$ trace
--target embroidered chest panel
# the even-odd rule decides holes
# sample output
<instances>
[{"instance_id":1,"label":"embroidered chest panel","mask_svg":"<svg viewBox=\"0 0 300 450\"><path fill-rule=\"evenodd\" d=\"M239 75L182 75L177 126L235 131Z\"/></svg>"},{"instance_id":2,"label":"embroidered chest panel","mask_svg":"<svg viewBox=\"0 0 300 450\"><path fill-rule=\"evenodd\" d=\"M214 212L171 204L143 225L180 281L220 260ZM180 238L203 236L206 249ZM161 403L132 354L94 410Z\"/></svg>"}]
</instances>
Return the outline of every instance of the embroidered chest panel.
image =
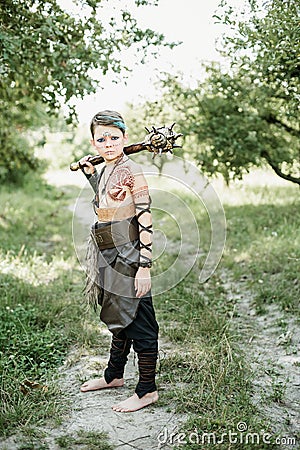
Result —
<instances>
[{"instance_id":1,"label":"embroidered chest panel","mask_svg":"<svg viewBox=\"0 0 300 450\"><path fill-rule=\"evenodd\" d=\"M107 184L106 189L106 194L111 200L115 201L120 202L125 200L126 196L131 193L134 187L134 177L129 167L124 165L123 167L117 167L112 174Z\"/></svg>"}]
</instances>

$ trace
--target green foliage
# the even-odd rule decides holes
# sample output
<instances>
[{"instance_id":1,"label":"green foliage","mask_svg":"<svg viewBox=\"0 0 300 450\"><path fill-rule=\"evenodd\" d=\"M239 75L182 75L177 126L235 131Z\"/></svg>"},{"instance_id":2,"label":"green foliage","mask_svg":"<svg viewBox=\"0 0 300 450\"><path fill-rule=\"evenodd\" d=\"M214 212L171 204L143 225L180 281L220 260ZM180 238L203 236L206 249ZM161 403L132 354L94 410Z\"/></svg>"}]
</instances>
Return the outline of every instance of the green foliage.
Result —
<instances>
[{"instance_id":1,"label":"green foliage","mask_svg":"<svg viewBox=\"0 0 300 450\"><path fill-rule=\"evenodd\" d=\"M231 107L224 118L236 122L237 126L230 138L221 143L230 147L231 137L241 136L240 139L250 164L260 165L262 160L267 161L279 176L299 184L300 180L299 150L300 152L299 139L300 135L299 124L300 65L299 58L300 47L299 2L295 0L288 1L272 0L263 3L258 0L248 0L247 19L238 17L226 3L222 2L225 10L223 22L235 30L232 36L228 35L224 39L225 50L230 59L232 71L226 74L213 70L209 75L213 96L220 96L224 103L230 103ZM211 142L220 150L219 143L210 137ZM250 152L255 155L254 161L248 156ZM231 148L232 153L243 153ZM218 121L220 125L221 114L217 114ZM204 125L209 125L209 116ZM214 130L217 139L219 133ZM221 110L225 107L222 103ZM226 158L220 158L224 162ZM243 166L242 162L238 165Z\"/></svg>"},{"instance_id":2,"label":"green foliage","mask_svg":"<svg viewBox=\"0 0 300 450\"><path fill-rule=\"evenodd\" d=\"M278 187L254 189L245 188L239 195L244 197L243 205L233 206L230 199L226 200L225 206L228 228L228 237L225 256L226 262L234 271L236 280L244 280L254 292L254 305L258 311L263 311L265 306L274 303L280 306L281 310L299 316L300 311L299 307L300 289L299 280L300 242L299 231L300 215L298 190L296 186L284 187Z\"/></svg>"},{"instance_id":3,"label":"green foliage","mask_svg":"<svg viewBox=\"0 0 300 450\"><path fill-rule=\"evenodd\" d=\"M60 97L68 102L73 96L81 96L94 90L96 86L96 80L91 77L90 73L91 69L99 69L104 75L109 70L120 72L122 65L120 51L138 43L144 49L148 46L161 44L164 38L150 30L141 30L138 26L136 21L128 11L122 10L106 23L107 19L100 16L108 2L91 2L87 5L83 2L78 2L81 12L80 16L71 11L64 10L56 0L48 2L43 0L26 2L19 0L18 2L6 1L1 10L1 34L3 73L1 80L1 92L6 93L4 99L11 103L22 102L22 107L26 110L26 97L38 101L43 100L53 109L60 108Z\"/></svg>"},{"instance_id":4,"label":"green foliage","mask_svg":"<svg viewBox=\"0 0 300 450\"><path fill-rule=\"evenodd\" d=\"M203 171L210 176L220 172L228 182L233 179L239 179L253 167L270 165L277 175L290 181L300 184L300 134L299 123L300 67L299 59L300 49L299 2L295 0L288 1L270 0L263 2L256 0L247 0L246 14L238 15L232 7L228 6L226 1L221 2L222 9L216 19L227 25L230 31L224 36L222 55L228 59L227 69L215 64L206 66L207 75L205 81L199 81L195 88L185 87L181 75L166 75L162 83L165 94L159 104L145 105L144 120L169 110L171 105L172 115L184 137L185 154L196 160Z\"/></svg>"},{"instance_id":5,"label":"green foliage","mask_svg":"<svg viewBox=\"0 0 300 450\"><path fill-rule=\"evenodd\" d=\"M1 361L1 372L6 371L12 371L16 364L21 366L23 371L30 377L34 374L34 376L39 378L48 370L60 364L65 354L66 345L68 344L64 335L61 331L54 328L52 323L44 320L46 316L42 317L43 311L36 306L28 303L24 306L20 303L14 309L7 306L0 312L1 324L1 337L0 341L1 349L1 355L7 355L8 357ZM21 289L20 301L22 301L22 295L25 289Z\"/></svg>"},{"instance_id":6,"label":"green foliage","mask_svg":"<svg viewBox=\"0 0 300 450\"><path fill-rule=\"evenodd\" d=\"M122 7L121 1L117 0L110 18L107 11L108 1L78 1L69 9L64 9L57 0L22 1L6 0L0 4L0 39L1 61L0 96L0 142L1 146L0 155L1 164L0 181L9 178L13 172L17 170L25 172L36 167L37 163L33 156L33 151L24 139L27 130L48 123L49 115L58 113L62 103L69 106L69 122L75 121L76 116L72 100L76 97L81 97L96 90L99 85L99 78L110 72L119 73L131 69L122 65L122 51L130 48L142 62L148 52L155 52L155 46L165 45L163 36L149 29L141 29L132 14ZM44 103L42 117L38 113L41 103ZM149 3L136 1L137 6Z\"/></svg>"},{"instance_id":7,"label":"green foliage","mask_svg":"<svg viewBox=\"0 0 300 450\"><path fill-rule=\"evenodd\" d=\"M219 437L230 430L235 430L240 421L247 423L249 432L274 429L274 423L268 416L265 420L253 401L253 380L257 380L257 373L253 373L244 361L250 358L243 354L243 349L251 351L248 341L243 335L250 326L248 318L242 324L232 318L236 315L240 318L240 308L246 298L259 314L265 304L278 305L282 315L280 319L288 324L294 318L299 317L299 234L298 230L300 222L298 188L294 185L284 186L264 185L262 177L270 177L270 173L257 174L257 179L250 184L238 182L220 188L227 220L227 240L224 255L216 271L205 284L198 284L198 266L179 284L171 290L155 298L161 333L176 345L172 350L168 349L160 362L159 388L162 401L176 403L177 411L189 415L183 429L187 434L197 430L199 434L212 433ZM201 234L201 250L210 251L210 225L205 214L199 214L199 201L189 196L181 195L195 213ZM286 401L284 385L274 379L271 395L263 402L267 408L274 402ZM210 442L209 449L229 449L226 438L223 443ZM254 449L279 448L276 444L266 445L261 442L250 447ZM183 448L196 449L200 446L188 442ZM245 442L235 442L236 449L245 449ZM272 337L282 333L282 328L277 332L274 328ZM170 222L168 218L164 225L167 229Z\"/></svg>"},{"instance_id":8,"label":"green foliage","mask_svg":"<svg viewBox=\"0 0 300 450\"><path fill-rule=\"evenodd\" d=\"M210 67L208 71L208 79L203 83L199 83L197 91L184 89L177 84L173 93L176 97L173 103L178 104L180 89L184 90L187 117L183 120L178 121L183 133L194 137L193 154L203 171L211 175L217 172L222 174L228 182L231 178L240 178L254 166L259 167L267 162L290 175L290 181L297 181L300 169L298 156L300 148L296 120L286 120L279 118L283 101L274 98L274 91L268 86L255 86L248 74L224 74L218 67Z\"/></svg>"},{"instance_id":9,"label":"green foliage","mask_svg":"<svg viewBox=\"0 0 300 450\"><path fill-rule=\"evenodd\" d=\"M239 18L223 0L225 23L235 30L233 36L224 37L227 55L229 53L232 65L241 68L244 73L248 73L252 81L267 86L271 84L271 88L276 98L285 100L283 111L288 117L296 119L299 112L299 87L300 65L299 61L300 39L300 28L299 21L300 9L298 0L283 1L279 0L268 0L264 2L257 0L248 0L247 20Z\"/></svg>"},{"instance_id":10,"label":"green foliage","mask_svg":"<svg viewBox=\"0 0 300 450\"><path fill-rule=\"evenodd\" d=\"M99 343L97 324L86 328L83 316L82 291L84 281L83 274L77 264L72 246L71 229L66 223L71 223L71 215L66 209L70 201L67 192L55 189L32 178L23 188L2 187L0 195L2 208L0 219L0 299L0 375L1 379L0 392L1 399L0 420L0 435L6 435L25 425L39 424L48 419L59 419L66 405L66 399L62 402L64 395L54 382L57 367L61 365L72 344L86 345ZM41 388L32 389L27 386L23 389L24 380L39 384Z\"/></svg>"}]
</instances>

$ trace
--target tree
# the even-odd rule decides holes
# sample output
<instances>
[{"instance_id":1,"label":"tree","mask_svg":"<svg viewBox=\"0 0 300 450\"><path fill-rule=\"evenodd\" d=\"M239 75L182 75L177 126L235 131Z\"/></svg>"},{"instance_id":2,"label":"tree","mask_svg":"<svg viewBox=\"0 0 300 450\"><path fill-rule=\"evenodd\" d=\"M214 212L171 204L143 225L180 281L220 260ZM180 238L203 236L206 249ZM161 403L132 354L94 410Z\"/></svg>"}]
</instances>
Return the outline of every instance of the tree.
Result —
<instances>
[{"instance_id":1,"label":"tree","mask_svg":"<svg viewBox=\"0 0 300 450\"><path fill-rule=\"evenodd\" d=\"M119 73L130 69L122 66L122 52L128 48L137 50L141 64L146 54L155 51L156 46L174 44L165 44L163 36L148 29L142 30L132 15L123 7L121 0L115 0L109 17L106 10L112 7L112 2L92 0L77 0L71 10L65 10L57 0L2 0L0 7L0 41L1 49L0 112L1 116L0 139L1 148L0 153L1 165L0 176L2 180L19 166L28 167L32 165L32 151L28 148L24 135L30 127L42 125L50 114L58 114L62 102L69 104L69 122L74 121L76 117L72 99L95 91L101 82L98 78L110 72ZM137 6L151 4L148 0L132 0L132 4Z\"/></svg>"},{"instance_id":2,"label":"tree","mask_svg":"<svg viewBox=\"0 0 300 450\"><path fill-rule=\"evenodd\" d=\"M298 0L267 0L262 3L258 0L247 0L248 14L237 16L234 10L223 1L221 6L223 13L215 17L229 26L231 30L224 39L222 53L230 60L230 66L224 69L218 64L207 65L207 78L192 89L183 85L180 76L167 76L163 84L166 90L162 103L172 104L180 130L186 137L187 147L204 172L210 175L221 172L227 181L235 178L240 178L254 166L270 165L279 176L300 185L299 105L300 91L299 77L300 73L300 23L299 19L300 5Z\"/></svg>"}]
</instances>

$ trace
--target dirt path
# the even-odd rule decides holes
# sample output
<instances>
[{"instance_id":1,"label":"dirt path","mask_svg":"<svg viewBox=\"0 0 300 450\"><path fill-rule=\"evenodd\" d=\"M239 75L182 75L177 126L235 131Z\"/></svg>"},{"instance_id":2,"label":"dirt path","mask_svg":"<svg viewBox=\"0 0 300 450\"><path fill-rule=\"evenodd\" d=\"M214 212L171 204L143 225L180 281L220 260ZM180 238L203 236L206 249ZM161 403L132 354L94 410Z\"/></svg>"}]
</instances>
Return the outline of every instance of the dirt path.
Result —
<instances>
[{"instance_id":1,"label":"dirt path","mask_svg":"<svg viewBox=\"0 0 300 450\"><path fill-rule=\"evenodd\" d=\"M83 448L87 449L86 445L72 444L72 439L76 439L80 432L107 433L109 441L114 449L131 450L150 450L159 448L159 437L165 428L172 432L184 422L184 417L175 413L170 406L166 407L156 404L134 413L120 413L112 411L111 406L132 395L137 381L137 368L134 361L134 353L130 354L125 373L126 385L121 388L84 393L80 393L80 386L83 380L100 375L107 361L107 351L102 355L94 356L90 354L80 355L78 349L74 349L66 360L65 365L61 368L58 382L70 402L70 410L66 415L62 425L56 428L45 427L39 428L40 442L36 438L34 446L23 447L24 441L28 446L29 438L21 435L13 436L0 443L0 448L4 450L17 450L21 448L59 450L66 448L70 450ZM63 438L67 446L58 446L58 438ZM164 343L164 352L172 351L168 346ZM167 444L163 446L164 450L170 448ZM160 385L162 393L165 386ZM108 341L110 336L106 336Z\"/></svg>"},{"instance_id":2,"label":"dirt path","mask_svg":"<svg viewBox=\"0 0 300 450\"><path fill-rule=\"evenodd\" d=\"M51 434L47 439L50 449L57 450L61 449L54 442L56 437L64 435L75 435L80 430L108 433L109 441L117 448L128 450L132 449L147 450L158 448L158 436L166 426L170 431L182 422L183 418L166 408L157 404L134 413L117 413L112 410L111 406L132 395L137 381L137 368L134 363L134 356L131 352L125 373L126 385L122 388L85 393L81 393L79 389L81 383L79 379L87 379L95 376L95 368L99 369L104 368L107 360L107 354L96 356L89 355L81 356L78 362L61 370L61 382L72 402L72 407L69 416L57 430L51 430ZM72 353L69 358L73 360L76 355Z\"/></svg>"},{"instance_id":3,"label":"dirt path","mask_svg":"<svg viewBox=\"0 0 300 450\"><path fill-rule=\"evenodd\" d=\"M299 408L300 402L300 378L299 374L300 356L300 330L296 322L287 317L274 305L266 306L268 314L257 316L252 303L252 293L248 292L243 282L238 283L230 282L230 273L223 273L223 285L228 293L228 297L236 300L236 311L232 318L232 327L240 339L241 345L254 372L253 386L254 390L253 401L267 421L272 424L273 432L286 439L296 438L299 446L300 420ZM119 389L81 393L80 386L82 381L101 373L107 361L107 349L101 355L81 354L79 349L73 349L60 371L61 376L59 382L71 401L71 407L62 424L56 428L44 428L40 431L46 434L44 440L50 450L61 450L55 439L64 436L74 437L80 431L106 432L115 448L125 450L150 450L158 448L158 437L165 427L171 432L181 425L185 418L175 413L175 408L163 406L162 402L146 408L138 412L122 414L112 411L111 406L132 394L137 380L137 368L134 362L134 356L131 352L125 373L126 383L125 387ZM75 209L77 217L75 227L79 230L91 222L91 217L79 212L85 210L79 206ZM0 444L2 450L20 450L20 440L15 436ZM162 342L161 347L168 356L173 350L167 342ZM164 385L159 383L163 399ZM282 449L292 448L282 442ZM109 342L110 336L106 334L105 339ZM100 329L105 333L105 328ZM75 446L80 449L80 444ZM170 448L164 445L164 449ZM91 196L89 191L89 201Z\"/></svg>"},{"instance_id":4,"label":"dirt path","mask_svg":"<svg viewBox=\"0 0 300 450\"><path fill-rule=\"evenodd\" d=\"M237 334L241 340L241 347L245 354L249 364L254 373L253 384L253 402L258 408L262 417L271 425L273 433L281 437L282 447L286 449L288 444L293 445L295 441L297 449L300 441L300 331L298 322L286 314L276 304L266 305L267 314L257 315L252 301L253 297L242 282L238 283L230 282L230 275L226 273L222 278L229 297L236 300L236 310L232 320L232 328L236 330Z\"/></svg>"}]
</instances>

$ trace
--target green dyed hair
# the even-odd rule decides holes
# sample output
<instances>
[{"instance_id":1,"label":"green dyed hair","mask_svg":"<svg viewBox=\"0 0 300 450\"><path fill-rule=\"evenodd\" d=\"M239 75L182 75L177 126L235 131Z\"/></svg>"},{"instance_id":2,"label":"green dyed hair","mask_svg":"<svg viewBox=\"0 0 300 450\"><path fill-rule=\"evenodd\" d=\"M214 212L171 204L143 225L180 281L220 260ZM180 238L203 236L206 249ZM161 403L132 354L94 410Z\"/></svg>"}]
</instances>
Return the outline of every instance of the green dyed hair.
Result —
<instances>
[{"instance_id":1,"label":"green dyed hair","mask_svg":"<svg viewBox=\"0 0 300 450\"><path fill-rule=\"evenodd\" d=\"M98 113L93 117L91 121L90 128L92 136L93 139L94 137L95 127L98 125L108 126L112 126L118 128L122 131L123 135L125 134L126 126L123 118L120 113L119 113L115 111L105 110Z\"/></svg>"}]
</instances>

